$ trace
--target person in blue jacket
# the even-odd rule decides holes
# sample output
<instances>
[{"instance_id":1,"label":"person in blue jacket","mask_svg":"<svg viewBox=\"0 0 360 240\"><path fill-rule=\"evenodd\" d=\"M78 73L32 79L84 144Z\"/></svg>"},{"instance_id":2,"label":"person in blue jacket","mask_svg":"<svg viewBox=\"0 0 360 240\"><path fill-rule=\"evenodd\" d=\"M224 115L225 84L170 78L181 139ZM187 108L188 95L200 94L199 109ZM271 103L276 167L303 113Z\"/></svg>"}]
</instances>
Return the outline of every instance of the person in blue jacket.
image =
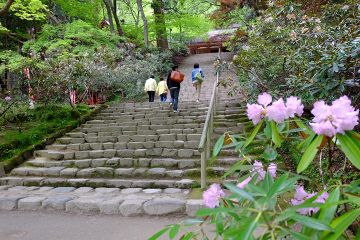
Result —
<instances>
[{"instance_id":1,"label":"person in blue jacket","mask_svg":"<svg viewBox=\"0 0 360 240\"><path fill-rule=\"evenodd\" d=\"M193 85L196 89L197 100L195 101L199 102L200 101L201 87L202 83L204 79L204 75L203 71L200 67L198 63L195 63L192 72L192 81Z\"/></svg>"}]
</instances>

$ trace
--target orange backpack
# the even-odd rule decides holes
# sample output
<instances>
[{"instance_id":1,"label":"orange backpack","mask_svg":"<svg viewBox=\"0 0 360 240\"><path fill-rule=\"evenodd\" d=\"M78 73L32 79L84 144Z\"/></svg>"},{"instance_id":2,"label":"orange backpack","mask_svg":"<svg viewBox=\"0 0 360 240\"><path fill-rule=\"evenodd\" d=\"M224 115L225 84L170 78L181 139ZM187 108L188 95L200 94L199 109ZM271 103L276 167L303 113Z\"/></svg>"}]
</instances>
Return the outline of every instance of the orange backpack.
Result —
<instances>
[{"instance_id":1,"label":"orange backpack","mask_svg":"<svg viewBox=\"0 0 360 240\"><path fill-rule=\"evenodd\" d=\"M175 82L180 83L184 80L185 75L182 73L178 71L172 71L171 74L170 79Z\"/></svg>"}]
</instances>

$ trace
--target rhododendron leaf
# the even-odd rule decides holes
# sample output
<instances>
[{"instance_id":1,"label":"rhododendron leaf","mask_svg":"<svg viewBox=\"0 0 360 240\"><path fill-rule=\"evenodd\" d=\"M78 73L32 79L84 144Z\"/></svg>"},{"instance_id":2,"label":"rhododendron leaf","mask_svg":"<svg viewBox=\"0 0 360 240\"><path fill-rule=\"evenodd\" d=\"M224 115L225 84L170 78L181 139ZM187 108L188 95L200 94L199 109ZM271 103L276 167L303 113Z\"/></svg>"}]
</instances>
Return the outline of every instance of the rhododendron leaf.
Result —
<instances>
[{"instance_id":1,"label":"rhododendron leaf","mask_svg":"<svg viewBox=\"0 0 360 240\"><path fill-rule=\"evenodd\" d=\"M300 142L301 143L297 145L297 149L302 150L303 150L309 146L315 137L317 135L313 133L311 133L306 139Z\"/></svg>"},{"instance_id":2,"label":"rhododendron leaf","mask_svg":"<svg viewBox=\"0 0 360 240\"><path fill-rule=\"evenodd\" d=\"M354 195L350 193L344 193L344 195L346 195L348 197L349 201L354 203L358 205L360 205L360 197L356 195Z\"/></svg>"},{"instance_id":3,"label":"rhododendron leaf","mask_svg":"<svg viewBox=\"0 0 360 240\"><path fill-rule=\"evenodd\" d=\"M206 208L202 208L200 209L196 212L197 217L198 216L201 217L208 216L214 213L216 209Z\"/></svg>"},{"instance_id":4,"label":"rhododendron leaf","mask_svg":"<svg viewBox=\"0 0 360 240\"><path fill-rule=\"evenodd\" d=\"M251 134L247 139L244 144L244 147L246 147L253 141L260 129L263 124L264 120L261 120L254 129Z\"/></svg>"},{"instance_id":5,"label":"rhododendron leaf","mask_svg":"<svg viewBox=\"0 0 360 240\"><path fill-rule=\"evenodd\" d=\"M217 156L221 150L224 144L225 136L225 134L223 134L217 141L215 144L213 151L213 156Z\"/></svg>"},{"instance_id":6,"label":"rhododendron leaf","mask_svg":"<svg viewBox=\"0 0 360 240\"><path fill-rule=\"evenodd\" d=\"M275 122L271 121L272 138L272 140L278 148L279 147L281 146L282 139L279 133L279 131L277 127Z\"/></svg>"},{"instance_id":7,"label":"rhododendron leaf","mask_svg":"<svg viewBox=\"0 0 360 240\"><path fill-rule=\"evenodd\" d=\"M226 189L227 188L233 193L237 195L250 201L255 201L255 199L250 194L243 190L232 184L227 183L223 185L225 185Z\"/></svg>"},{"instance_id":8,"label":"rhododendron leaf","mask_svg":"<svg viewBox=\"0 0 360 240\"><path fill-rule=\"evenodd\" d=\"M178 234L180 229L180 225L178 224L173 225L170 229L169 233L169 237L170 239L174 239L177 235Z\"/></svg>"},{"instance_id":9,"label":"rhododendron leaf","mask_svg":"<svg viewBox=\"0 0 360 240\"><path fill-rule=\"evenodd\" d=\"M321 210L318 219L325 222L329 224L333 218L336 212L337 207L337 203L335 206L334 203L336 203L339 201L340 193L339 187L337 187L331 192L326 200L326 201L323 208Z\"/></svg>"},{"instance_id":10,"label":"rhododendron leaf","mask_svg":"<svg viewBox=\"0 0 360 240\"><path fill-rule=\"evenodd\" d=\"M297 172L299 173L303 171L308 167L315 157L323 140L324 136L322 135L318 135L312 142L306 150L303 155L297 167Z\"/></svg>"},{"instance_id":11,"label":"rhododendron leaf","mask_svg":"<svg viewBox=\"0 0 360 240\"><path fill-rule=\"evenodd\" d=\"M156 240L160 238L158 237L160 237L168 231L170 229L167 227L159 231L149 238L148 240Z\"/></svg>"},{"instance_id":12,"label":"rhododendron leaf","mask_svg":"<svg viewBox=\"0 0 360 240\"><path fill-rule=\"evenodd\" d=\"M358 144L355 143L356 139L354 139L346 133L347 134L341 135L343 134L337 134L337 138L339 142L340 149L343 151L346 156L356 168L360 169L360 147L359 149Z\"/></svg>"},{"instance_id":13,"label":"rhododendron leaf","mask_svg":"<svg viewBox=\"0 0 360 240\"><path fill-rule=\"evenodd\" d=\"M276 159L277 155L277 154L276 150L272 148L269 146L268 145L263 153L263 155L262 155L265 160L272 161Z\"/></svg>"},{"instance_id":14,"label":"rhododendron leaf","mask_svg":"<svg viewBox=\"0 0 360 240\"><path fill-rule=\"evenodd\" d=\"M290 218L296 221L309 228L315 229L318 230L323 230L332 231L332 228L328 225L317 219L309 217L296 214L290 217Z\"/></svg>"},{"instance_id":15,"label":"rhododendron leaf","mask_svg":"<svg viewBox=\"0 0 360 240\"><path fill-rule=\"evenodd\" d=\"M282 227L279 228L283 229L281 230L289 234L295 238L293 239L302 240L311 240L313 239L308 236L298 232L296 232L292 230L287 229Z\"/></svg>"},{"instance_id":16,"label":"rhododendron leaf","mask_svg":"<svg viewBox=\"0 0 360 240\"><path fill-rule=\"evenodd\" d=\"M264 135L268 138L270 139L272 135L271 127L270 122L266 122L266 127L264 129Z\"/></svg>"},{"instance_id":17,"label":"rhododendron leaf","mask_svg":"<svg viewBox=\"0 0 360 240\"><path fill-rule=\"evenodd\" d=\"M295 118L294 120L298 127L302 129L305 129L303 130L306 135L309 135L313 133L313 131L308 126L304 124L302 120L298 118Z\"/></svg>"},{"instance_id":18,"label":"rhododendron leaf","mask_svg":"<svg viewBox=\"0 0 360 240\"><path fill-rule=\"evenodd\" d=\"M334 229L333 233L327 232L325 232L322 234L320 239L325 240L335 240L339 238L343 233L357 218L360 214L360 209L355 209L353 210L348 212L339 217L332 221L333 222L329 225Z\"/></svg>"},{"instance_id":19,"label":"rhododendron leaf","mask_svg":"<svg viewBox=\"0 0 360 240\"><path fill-rule=\"evenodd\" d=\"M191 239L196 235L192 232L188 232L190 233L187 233L180 238L182 240L190 240Z\"/></svg>"}]
</instances>

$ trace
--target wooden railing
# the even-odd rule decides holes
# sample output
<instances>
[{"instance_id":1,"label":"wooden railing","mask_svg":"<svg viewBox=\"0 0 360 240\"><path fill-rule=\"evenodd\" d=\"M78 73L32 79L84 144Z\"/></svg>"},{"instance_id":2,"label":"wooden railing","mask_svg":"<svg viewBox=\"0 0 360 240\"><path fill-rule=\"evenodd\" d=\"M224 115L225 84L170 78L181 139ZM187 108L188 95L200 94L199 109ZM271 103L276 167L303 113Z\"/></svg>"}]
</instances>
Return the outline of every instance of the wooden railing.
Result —
<instances>
[{"instance_id":1,"label":"wooden railing","mask_svg":"<svg viewBox=\"0 0 360 240\"><path fill-rule=\"evenodd\" d=\"M207 161L211 155L211 142L213 131L213 126L214 118L216 114L216 109L218 90L218 85L220 70L217 70L216 75L216 80L214 83L211 98L209 105L207 114L198 149L201 154L201 187L203 190L206 186L206 177L207 171L206 173ZM219 62L220 61L220 57L221 49L219 49L218 58Z\"/></svg>"}]
</instances>

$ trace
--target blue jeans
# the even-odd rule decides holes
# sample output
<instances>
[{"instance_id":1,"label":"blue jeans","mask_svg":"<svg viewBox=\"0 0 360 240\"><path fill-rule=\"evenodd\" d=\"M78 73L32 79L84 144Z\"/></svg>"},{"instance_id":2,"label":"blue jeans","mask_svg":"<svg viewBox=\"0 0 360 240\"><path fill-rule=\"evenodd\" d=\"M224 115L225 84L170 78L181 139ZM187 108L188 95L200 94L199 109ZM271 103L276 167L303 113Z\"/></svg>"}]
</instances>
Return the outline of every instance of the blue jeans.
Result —
<instances>
[{"instance_id":1,"label":"blue jeans","mask_svg":"<svg viewBox=\"0 0 360 240\"><path fill-rule=\"evenodd\" d=\"M166 102L167 98L167 93L164 93L160 95L160 98L161 102Z\"/></svg>"},{"instance_id":2,"label":"blue jeans","mask_svg":"<svg viewBox=\"0 0 360 240\"><path fill-rule=\"evenodd\" d=\"M173 110L176 111L178 110L178 100L180 89L178 88L171 88L170 91L171 98L173 106Z\"/></svg>"}]
</instances>

